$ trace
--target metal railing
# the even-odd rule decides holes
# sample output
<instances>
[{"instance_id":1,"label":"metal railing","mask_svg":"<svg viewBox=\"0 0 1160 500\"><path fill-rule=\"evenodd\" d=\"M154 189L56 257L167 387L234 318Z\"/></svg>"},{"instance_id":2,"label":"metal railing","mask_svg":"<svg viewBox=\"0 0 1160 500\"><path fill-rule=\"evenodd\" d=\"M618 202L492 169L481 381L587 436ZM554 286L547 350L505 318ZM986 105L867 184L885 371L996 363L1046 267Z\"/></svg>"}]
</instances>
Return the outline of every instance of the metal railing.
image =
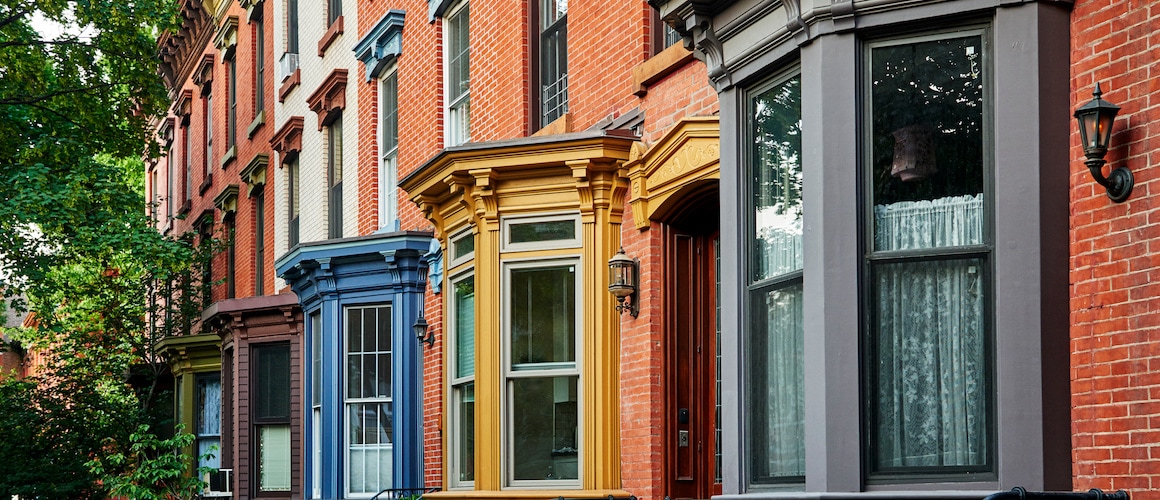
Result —
<instances>
[{"instance_id":1,"label":"metal railing","mask_svg":"<svg viewBox=\"0 0 1160 500\"><path fill-rule=\"evenodd\" d=\"M383 489L370 500L417 500L423 498L423 494L439 491L439 488L431 487L423 487L419 488L393 488Z\"/></svg>"},{"instance_id":2,"label":"metal railing","mask_svg":"<svg viewBox=\"0 0 1160 500\"><path fill-rule=\"evenodd\" d=\"M1092 489L1087 492L1030 492L1021 487L1016 487L1009 491L996 493L988 496L983 500L1131 500L1128 492L1121 490L1111 493L1106 493L1099 489Z\"/></svg>"}]
</instances>

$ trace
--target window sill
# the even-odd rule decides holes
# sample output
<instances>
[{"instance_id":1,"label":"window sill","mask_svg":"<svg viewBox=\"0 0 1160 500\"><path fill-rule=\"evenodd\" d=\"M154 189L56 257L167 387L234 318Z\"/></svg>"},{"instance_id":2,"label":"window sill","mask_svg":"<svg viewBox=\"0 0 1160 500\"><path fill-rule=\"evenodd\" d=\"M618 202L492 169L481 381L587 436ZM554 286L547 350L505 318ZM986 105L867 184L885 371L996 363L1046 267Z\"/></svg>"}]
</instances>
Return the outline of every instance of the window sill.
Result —
<instances>
[{"instance_id":1,"label":"window sill","mask_svg":"<svg viewBox=\"0 0 1160 500\"><path fill-rule=\"evenodd\" d=\"M236 152L237 148L235 144L227 150L225 154L221 160L221 168L224 170L231 164L235 161L236 157Z\"/></svg>"},{"instance_id":2,"label":"window sill","mask_svg":"<svg viewBox=\"0 0 1160 500\"><path fill-rule=\"evenodd\" d=\"M289 93L301 83L301 69L296 69L291 75L284 80L279 89L279 102L284 102Z\"/></svg>"},{"instance_id":3,"label":"window sill","mask_svg":"<svg viewBox=\"0 0 1160 500\"><path fill-rule=\"evenodd\" d=\"M190 199L185 199L178 209L178 214L181 216L185 216L190 212L192 203Z\"/></svg>"},{"instance_id":4,"label":"window sill","mask_svg":"<svg viewBox=\"0 0 1160 500\"><path fill-rule=\"evenodd\" d=\"M248 139L252 139L255 134L265 123L265 114L264 110L259 111L256 117L251 124L247 127L247 135Z\"/></svg>"},{"instance_id":5,"label":"window sill","mask_svg":"<svg viewBox=\"0 0 1160 500\"><path fill-rule=\"evenodd\" d=\"M343 16L339 16L329 27L327 31L319 41L318 44L318 57L324 57L326 52L329 47L338 37L338 36L343 34Z\"/></svg>"},{"instance_id":6,"label":"window sill","mask_svg":"<svg viewBox=\"0 0 1160 500\"><path fill-rule=\"evenodd\" d=\"M573 490L555 489L550 490L538 489L507 489L503 490L452 490L429 493L423 495L423 499L438 500L489 500L508 499L513 500L532 499L555 498L582 499L606 499L610 497L625 499L631 496L629 492L621 490L585 490L577 489Z\"/></svg>"},{"instance_id":7,"label":"window sill","mask_svg":"<svg viewBox=\"0 0 1160 500\"><path fill-rule=\"evenodd\" d=\"M209 174L200 186L199 189L199 195L204 195L207 190L212 186L212 174Z\"/></svg>"},{"instance_id":8,"label":"window sill","mask_svg":"<svg viewBox=\"0 0 1160 500\"><path fill-rule=\"evenodd\" d=\"M682 43L676 43L633 68L633 93L640 97L646 96L648 88L682 67L694 59L693 52L685 48Z\"/></svg>"},{"instance_id":9,"label":"window sill","mask_svg":"<svg viewBox=\"0 0 1160 500\"><path fill-rule=\"evenodd\" d=\"M552 122L546 125L536 132L531 136L540 136L564 134L572 131L572 118L570 113L564 113L564 114Z\"/></svg>"}]
</instances>

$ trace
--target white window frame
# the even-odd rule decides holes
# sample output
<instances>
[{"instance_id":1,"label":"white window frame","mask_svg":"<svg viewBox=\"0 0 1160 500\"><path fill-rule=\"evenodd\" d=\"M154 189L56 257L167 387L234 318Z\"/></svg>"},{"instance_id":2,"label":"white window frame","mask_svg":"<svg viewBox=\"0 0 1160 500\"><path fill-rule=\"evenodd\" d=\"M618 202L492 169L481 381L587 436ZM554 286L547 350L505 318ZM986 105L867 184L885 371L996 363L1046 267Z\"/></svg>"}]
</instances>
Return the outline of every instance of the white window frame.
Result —
<instances>
[{"instance_id":1,"label":"white window frame","mask_svg":"<svg viewBox=\"0 0 1160 500\"><path fill-rule=\"evenodd\" d=\"M397 137L394 145L387 150L386 128L380 121L379 126L378 142L380 150L379 183L380 188L378 222L379 228L399 229L398 208L398 175L397 168L398 142ZM397 65L393 65L384 72L379 80L379 117L384 120L387 115L386 102L386 83L389 78L394 78L395 84L395 108L394 112L396 123L395 129L398 134L398 70Z\"/></svg>"},{"instance_id":2,"label":"white window frame","mask_svg":"<svg viewBox=\"0 0 1160 500\"><path fill-rule=\"evenodd\" d=\"M448 379L450 383L450 406L448 411L451 431L449 451L448 455L450 475L449 479L450 487L458 489L471 489L474 485L474 480L459 480L462 471L458 468L462 458L460 454L462 447L460 440L462 426L466 423L458 410L461 404L461 394L458 390L476 381L475 372L468 376L457 377L458 367L458 341L460 333L457 328L457 323L455 319L458 315L454 285L470 279L474 284L476 276L473 268L469 268L448 280L448 285L446 289L450 291L448 305L449 344L451 352L448 358Z\"/></svg>"},{"instance_id":3,"label":"white window frame","mask_svg":"<svg viewBox=\"0 0 1160 500\"><path fill-rule=\"evenodd\" d=\"M443 47L444 60L443 69L444 121L444 147L456 146L470 141L470 87L452 103L450 98L452 86L450 80L451 70L450 55L450 22L466 9L468 17L467 21L468 33L470 33L470 10L468 0L464 0L447 10L442 19ZM463 111L460 107L467 105L465 121L460 119L460 115ZM466 131L456 124L462 122L466 123ZM468 50L468 57L470 62L470 36L469 34Z\"/></svg>"},{"instance_id":4,"label":"white window frame","mask_svg":"<svg viewBox=\"0 0 1160 500\"><path fill-rule=\"evenodd\" d=\"M453 268L468 262L474 260L475 254L474 248L469 252L460 257L456 258L455 255L456 248L460 242L468 238L474 243L474 234L473 228L469 227L452 234L449 240L448 257L450 260L448 267Z\"/></svg>"},{"instance_id":5,"label":"white window frame","mask_svg":"<svg viewBox=\"0 0 1160 500\"><path fill-rule=\"evenodd\" d=\"M558 213L556 214L539 214L528 216L518 216L502 217L501 222L501 252L530 251L569 248L581 248L583 244L583 239L580 213ZM574 225L573 238L554 240L511 243L511 229L513 225L557 222L570 220Z\"/></svg>"},{"instance_id":6,"label":"white window frame","mask_svg":"<svg viewBox=\"0 0 1160 500\"><path fill-rule=\"evenodd\" d=\"M583 312L584 308L582 255L571 255L548 259L536 258L506 259L502 262L501 321L502 366L503 384L501 389L503 405L502 415L503 427L501 432L504 445L503 471L504 489L581 489L584 476L583 464L584 420L583 376L581 368L584 362L582 345L583 333ZM514 412L514 402L512 398L512 380L522 378L577 377L577 480L514 480L514 436L511 419ZM575 285L575 330L576 334L574 362L570 368L564 363L544 363L545 369L513 370L511 360L511 320L509 306L511 302L511 274L513 270L545 268L574 265Z\"/></svg>"},{"instance_id":7,"label":"white window frame","mask_svg":"<svg viewBox=\"0 0 1160 500\"><path fill-rule=\"evenodd\" d=\"M392 405L392 419L394 414L393 399L393 394L386 397L364 398L348 398L348 388L346 383L349 379L349 364L347 359L350 354L349 334L346 330L348 325L348 314L351 310L386 308L392 317L391 322L393 326L393 306L390 302L353 305L343 307L341 317L342 324L340 328L343 348L341 361L343 376L341 385L342 397L342 425L343 439L342 462L344 466L343 483L343 489L346 498L370 498L379 491L360 493L351 492L350 480L352 469L351 465L350 454L352 448L349 409L352 404L378 404L387 403ZM374 447L368 446L367 449L375 449L384 450L387 455L392 457L393 463L394 441L385 445L380 444ZM393 487L395 477L390 477L385 485L380 482L378 486L379 490ZM393 349L386 352L392 359L392 372L395 361ZM358 351L364 354L370 352L381 354L385 351ZM391 331L392 344L396 333ZM395 382L392 376L392 391Z\"/></svg>"}]
</instances>

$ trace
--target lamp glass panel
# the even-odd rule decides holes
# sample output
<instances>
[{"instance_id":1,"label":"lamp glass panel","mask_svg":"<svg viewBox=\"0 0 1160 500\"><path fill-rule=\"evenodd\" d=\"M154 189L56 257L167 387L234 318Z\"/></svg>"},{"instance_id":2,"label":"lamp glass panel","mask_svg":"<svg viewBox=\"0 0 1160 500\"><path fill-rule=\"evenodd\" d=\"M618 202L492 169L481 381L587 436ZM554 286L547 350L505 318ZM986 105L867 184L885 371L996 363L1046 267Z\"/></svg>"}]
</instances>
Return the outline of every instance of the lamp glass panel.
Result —
<instances>
[{"instance_id":1,"label":"lamp glass panel","mask_svg":"<svg viewBox=\"0 0 1160 500\"><path fill-rule=\"evenodd\" d=\"M1109 110L1101 110L1098 116L1097 123L1097 131L1096 138L1099 142L1098 144L1100 147L1107 148L1110 143L1110 136L1112 131L1115 114Z\"/></svg>"}]
</instances>

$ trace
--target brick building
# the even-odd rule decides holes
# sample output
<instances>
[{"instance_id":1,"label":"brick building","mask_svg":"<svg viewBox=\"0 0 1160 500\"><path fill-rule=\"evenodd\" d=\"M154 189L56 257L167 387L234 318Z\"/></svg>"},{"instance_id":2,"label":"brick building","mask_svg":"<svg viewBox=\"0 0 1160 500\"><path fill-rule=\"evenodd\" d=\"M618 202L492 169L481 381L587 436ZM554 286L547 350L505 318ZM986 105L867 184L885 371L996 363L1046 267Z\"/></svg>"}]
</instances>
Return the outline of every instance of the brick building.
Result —
<instances>
[{"instance_id":1,"label":"brick building","mask_svg":"<svg viewBox=\"0 0 1160 500\"><path fill-rule=\"evenodd\" d=\"M1160 437L1155 426L1160 419L1160 379L1156 355L1160 321L1158 289L1152 282L1160 273L1160 231L1153 208L1157 192L1156 176L1160 154L1160 113L1157 103L1160 98L1160 59L1155 56L1160 43L1154 28L1160 21L1160 7L1153 2L1077 1L1071 13L1071 75L1070 100L1075 108L1090 101L1096 84L1101 84L1104 99L1122 108L1114 123L1107 155L1108 169L1127 167L1136 178L1130 197L1122 203L1113 203L1080 162L1084 155L1078 132L1073 129L1069 152L1070 176L1071 390L1075 488L1126 489L1137 499L1158 498L1154 492L1160 484L1160 470L1154 457Z\"/></svg>"}]
</instances>

